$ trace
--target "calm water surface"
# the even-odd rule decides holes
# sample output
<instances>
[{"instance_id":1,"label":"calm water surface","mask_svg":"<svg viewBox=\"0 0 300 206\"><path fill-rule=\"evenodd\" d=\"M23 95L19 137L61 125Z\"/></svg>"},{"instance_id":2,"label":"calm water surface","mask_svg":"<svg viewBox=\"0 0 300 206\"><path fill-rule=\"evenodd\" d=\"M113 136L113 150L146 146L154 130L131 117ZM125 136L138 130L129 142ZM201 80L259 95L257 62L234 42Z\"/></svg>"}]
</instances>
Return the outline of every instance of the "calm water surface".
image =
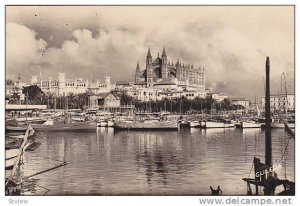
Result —
<instances>
[{"instance_id":1,"label":"calm water surface","mask_svg":"<svg viewBox=\"0 0 300 206\"><path fill-rule=\"evenodd\" d=\"M38 133L37 138L42 144L36 151L25 154L24 176L30 175L62 163L58 161L67 161L67 165L34 177L37 181L36 191L27 192L23 195L42 195L47 191L43 188L49 188L47 195L186 195L210 194L210 185L216 188L219 184L224 195L246 195L246 183L241 179L248 176L252 166L253 157L257 155L264 163L264 130L258 129L209 129L205 130L197 129L186 129L178 131L116 131L112 128L98 128L97 132L83 133L58 132ZM283 129L272 130L273 148L273 163L280 179L286 177L294 182L294 139L289 140L287 133ZM288 149L284 158L281 158L288 141L289 141ZM253 170L250 177L254 177Z\"/></svg>"}]
</instances>

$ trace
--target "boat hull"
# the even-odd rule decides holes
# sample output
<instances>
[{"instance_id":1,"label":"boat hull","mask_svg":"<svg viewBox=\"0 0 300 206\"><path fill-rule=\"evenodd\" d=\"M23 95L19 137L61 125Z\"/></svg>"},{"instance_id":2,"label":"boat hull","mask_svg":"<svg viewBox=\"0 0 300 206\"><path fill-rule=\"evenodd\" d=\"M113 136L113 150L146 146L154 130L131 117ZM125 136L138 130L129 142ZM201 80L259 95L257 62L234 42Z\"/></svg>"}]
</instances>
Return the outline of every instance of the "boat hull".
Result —
<instances>
[{"instance_id":1,"label":"boat hull","mask_svg":"<svg viewBox=\"0 0 300 206\"><path fill-rule=\"evenodd\" d=\"M235 127L235 124L234 123L230 123L216 122L205 122L205 123L204 127L207 128L231 128ZM200 124L203 125L203 123Z\"/></svg>"},{"instance_id":2,"label":"boat hull","mask_svg":"<svg viewBox=\"0 0 300 206\"><path fill-rule=\"evenodd\" d=\"M242 122L242 124L241 122L242 128L246 129L244 128L261 128L261 124L253 122L254 123L250 122Z\"/></svg>"},{"instance_id":3,"label":"boat hull","mask_svg":"<svg viewBox=\"0 0 300 206\"><path fill-rule=\"evenodd\" d=\"M198 121L193 121L189 123L190 127L193 128L200 128L201 126L200 122Z\"/></svg>"},{"instance_id":4,"label":"boat hull","mask_svg":"<svg viewBox=\"0 0 300 206\"><path fill-rule=\"evenodd\" d=\"M114 128L117 130L178 130L178 126L177 122L171 122L168 121L164 122L154 122L150 123L136 122L118 122L114 123Z\"/></svg>"},{"instance_id":5,"label":"boat hull","mask_svg":"<svg viewBox=\"0 0 300 206\"><path fill-rule=\"evenodd\" d=\"M17 158L18 157L12 157L14 158L6 159L5 162L5 168L6 170L10 170L13 169L14 166L16 162Z\"/></svg>"},{"instance_id":6,"label":"boat hull","mask_svg":"<svg viewBox=\"0 0 300 206\"><path fill-rule=\"evenodd\" d=\"M85 122L78 122L69 124L51 125L32 125L33 129L37 131L44 131L59 132L63 131L66 132L70 132L74 131L78 132L95 131L97 126L95 121L87 121Z\"/></svg>"},{"instance_id":7,"label":"boat hull","mask_svg":"<svg viewBox=\"0 0 300 206\"><path fill-rule=\"evenodd\" d=\"M273 122L269 125L271 125L271 129L272 128L284 129L285 127L284 123L275 123ZM287 123L287 125L291 128L295 128L295 124L293 123Z\"/></svg>"}]
</instances>

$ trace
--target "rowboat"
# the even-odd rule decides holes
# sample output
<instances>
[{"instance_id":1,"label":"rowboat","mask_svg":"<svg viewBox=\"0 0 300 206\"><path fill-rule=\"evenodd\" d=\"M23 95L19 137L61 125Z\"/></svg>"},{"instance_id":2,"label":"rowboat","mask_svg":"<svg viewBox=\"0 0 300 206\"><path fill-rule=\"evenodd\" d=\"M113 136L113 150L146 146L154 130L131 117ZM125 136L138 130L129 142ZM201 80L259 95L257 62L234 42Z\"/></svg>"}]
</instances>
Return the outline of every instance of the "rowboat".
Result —
<instances>
[{"instance_id":1,"label":"rowboat","mask_svg":"<svg viewBox=\"0 0 300 206\"><path fill-rule=\"evenodd\" d=\"M7 159L5 161L5 168L6 170L10 170L13 169L14 166L17 159L17 156L9 159Z\"/></svg>"},{"instance_id":2,"label":"rowboat","mask_svg":"<svg viewBox=\"0 0 300 206\"><path fill-rule=\"evenodd\" d=\"M5 159L7 160L17 157L18 153L19 153L19 149L7 149L9 150L5 150Z\"/></svg>"},{"instance_id":3,"label":"rowboat","mask_svg":"<svg viewBox=\"0 0 300 206\"><path fill-rule=\"evenodd\" d=\"M6 125L5 128L5 132L8 133L23 133L23 134L25 133L27 129L26 127L14 126Z\"/></svg>"}]
</instances>

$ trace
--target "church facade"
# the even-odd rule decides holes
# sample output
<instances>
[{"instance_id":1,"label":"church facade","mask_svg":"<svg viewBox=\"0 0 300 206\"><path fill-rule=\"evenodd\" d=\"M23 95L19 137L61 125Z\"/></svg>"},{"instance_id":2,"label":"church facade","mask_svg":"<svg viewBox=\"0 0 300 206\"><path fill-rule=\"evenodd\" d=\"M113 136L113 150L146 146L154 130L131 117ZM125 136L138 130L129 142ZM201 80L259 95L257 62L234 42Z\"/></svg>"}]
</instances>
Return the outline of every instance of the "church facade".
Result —
<instances>
[{"instance_id":1,"label":"church facade","mask_svg":"<svg viewBox=\"0 0 300 206\"><path fill-rule=\"evenodd\" d=\"M142 71L138 62L137 64L135 76L135 85L143 85L146 87L155 87L159 85L175 85L181 87L186 90L198 90L205 91L205 76L204 67L198 66L200 67L194 67L193 65L182 63L178 60L175 64L168 61L168 57L165 48L163 48L162 56L158 56L153 60L150 49L149 48L146 58L146 68Z\"/></svg>"}]
</instances>

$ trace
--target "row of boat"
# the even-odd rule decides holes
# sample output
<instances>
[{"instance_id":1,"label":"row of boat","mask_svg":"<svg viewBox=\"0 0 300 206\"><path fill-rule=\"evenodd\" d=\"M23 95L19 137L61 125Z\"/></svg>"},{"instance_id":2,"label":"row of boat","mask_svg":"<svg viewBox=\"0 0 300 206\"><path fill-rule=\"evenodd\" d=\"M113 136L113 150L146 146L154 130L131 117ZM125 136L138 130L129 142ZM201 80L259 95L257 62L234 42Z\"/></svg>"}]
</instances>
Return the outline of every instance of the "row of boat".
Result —
<instances>
[{"instance_id":1,"label":"row of boat","mask_svg":"<svg viewBox=\"0 0 300 206\"><path fill-rule=\"evenodd\" d=\"M260 128L265 126L265 123L262 121L249 120L241 121L236 121L228 119L216 119L212 120L199 120L201 121L195 120L191 121L188 123L191 128L230 128L234 127L241 128ZM288 125L290 129L291 128L295 128L295 122L290 120L274 119L271 123L271 128L283 128L287 127L284 125Z\"/></svg>"}]
</instances>

